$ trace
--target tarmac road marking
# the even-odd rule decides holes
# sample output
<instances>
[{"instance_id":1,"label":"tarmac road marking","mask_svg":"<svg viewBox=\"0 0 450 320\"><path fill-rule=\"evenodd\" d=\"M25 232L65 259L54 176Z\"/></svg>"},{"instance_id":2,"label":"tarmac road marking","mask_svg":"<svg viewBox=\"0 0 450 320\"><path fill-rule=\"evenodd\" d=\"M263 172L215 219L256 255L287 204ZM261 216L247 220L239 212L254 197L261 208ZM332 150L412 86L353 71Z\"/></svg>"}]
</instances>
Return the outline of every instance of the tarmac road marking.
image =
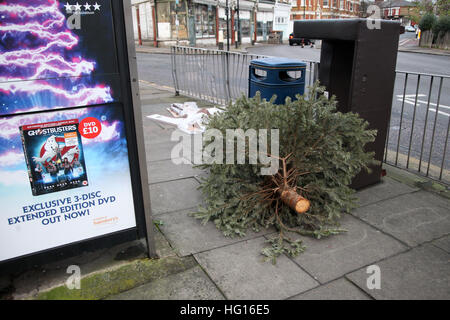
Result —
<instances>
[{"instance_id":1,"label":"tarmac road marking","mask_svg":"<svg viewBox=\"0 0 450 320\"><path fill-rule=\"evenodd\" d=\"M398 101L401 102L405 101L404 102L411 105L415 105L417 100L417 105L421 106L422 105L426 106L428 105L428 101L417 99L416 101L416 95L414 94L408 94L410 95L405 95L405 97L403 100L403 95L397 95ZM442 111L438 111L438 114L444 115L445 116L450 117L450 114ZM439 104L439 109L443 108L446 109L450 109L450 106L442 105L444 104ZM427 97L427 95L423 94L418 94L417 97ZM429 105L432 106L437 107L437 104L435 103L430 102ZM434 112L436 112L436 108L429 108L429 111Z\"/></svg>"}]
</instances>

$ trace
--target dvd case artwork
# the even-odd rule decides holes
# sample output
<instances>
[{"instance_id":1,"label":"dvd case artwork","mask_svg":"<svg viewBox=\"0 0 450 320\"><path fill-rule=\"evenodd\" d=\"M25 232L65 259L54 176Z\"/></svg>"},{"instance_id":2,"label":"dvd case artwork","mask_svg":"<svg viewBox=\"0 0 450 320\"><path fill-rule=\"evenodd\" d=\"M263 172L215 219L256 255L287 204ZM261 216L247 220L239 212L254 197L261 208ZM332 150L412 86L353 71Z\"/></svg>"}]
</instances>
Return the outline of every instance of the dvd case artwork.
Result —
<instances>
[{"instance_id":1,"label":"dvd case artwork","mask_svg":"<svg viewBox=\"0 0 450 320\"><path fill-rule=\"evenodd\" d=\"M22 126L20 129L26 162L33 196L37 196L61 191L76 188L88 186L88 181L84 156L81 136L78 129L79 125L79 121L75 119L62 121Z\"/></svg>"}]
</instances>

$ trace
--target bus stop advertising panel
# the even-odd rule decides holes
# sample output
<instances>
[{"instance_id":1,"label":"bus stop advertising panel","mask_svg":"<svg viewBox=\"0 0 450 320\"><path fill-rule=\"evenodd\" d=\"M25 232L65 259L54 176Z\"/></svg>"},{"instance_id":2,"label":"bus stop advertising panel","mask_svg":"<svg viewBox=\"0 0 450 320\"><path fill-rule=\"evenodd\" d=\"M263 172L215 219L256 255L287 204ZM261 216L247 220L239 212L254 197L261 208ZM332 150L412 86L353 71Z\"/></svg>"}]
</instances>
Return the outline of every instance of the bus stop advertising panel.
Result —
<instances>
[{"instance_id":1,"label":"bus stop advertising panel","mask_svg":"<svg viewBox=\"0 0 450 320\"><path fill-rule=\"evenodd\" d=\"M101 0L89 1L82 5L72 1L40 0L8 0L0 2L0 242L0 263L59 247L123 231L136 229L141 212L136 213L136 208L142 208L142 192L135 178L140 176L139 169L132 169L137 158L136 136L129 133L136 130L134 126L128 64L118 47L126 42L119 31L125 23L116 19L124 10L122 1Z\"/></svg>"}]
</instances>

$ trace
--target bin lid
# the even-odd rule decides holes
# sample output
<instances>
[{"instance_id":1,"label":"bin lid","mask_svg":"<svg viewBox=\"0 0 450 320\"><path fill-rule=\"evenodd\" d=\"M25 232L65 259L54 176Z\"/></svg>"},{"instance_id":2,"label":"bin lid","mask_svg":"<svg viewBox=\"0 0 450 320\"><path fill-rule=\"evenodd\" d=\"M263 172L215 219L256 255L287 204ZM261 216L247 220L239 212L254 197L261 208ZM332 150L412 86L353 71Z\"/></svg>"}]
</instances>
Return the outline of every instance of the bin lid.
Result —
<instances>
[{"instance_id":1,"label":"bin lid","mask_svg":"<svg viewBox=\"0 0 450 320\"><path fill-rule=\"evenodd\" d=\"M299 60L291 59L287 58L269 57L271 58L267 58L255 59L250 62L251 64L252 65L271 68L291 68L306 67L306 63L303 62Z\"/></svg>"}]
</instances>

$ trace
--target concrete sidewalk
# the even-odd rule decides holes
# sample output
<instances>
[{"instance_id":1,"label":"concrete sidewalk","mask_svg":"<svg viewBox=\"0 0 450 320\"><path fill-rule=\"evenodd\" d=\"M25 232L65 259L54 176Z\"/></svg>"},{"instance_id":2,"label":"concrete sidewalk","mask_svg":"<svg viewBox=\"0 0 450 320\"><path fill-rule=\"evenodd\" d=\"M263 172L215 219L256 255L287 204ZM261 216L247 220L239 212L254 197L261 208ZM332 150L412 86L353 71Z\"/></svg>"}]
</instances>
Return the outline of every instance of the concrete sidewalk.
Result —
<instances>
[{"instance_id":1,"label":"concrete sidewalk","mask_svg":"<svg viewBox=\"0 0 450 320\"><path fill-rule=\"evenodd\" d=\"M401 46L403 47L399 47L399 52L417 53L422 54L440 55L443 56L450 56L450 50L446 50L433 48L425 48L417 46Z\"/></svg>"},{"instance_id":2,"label":"concrete sidewalk","mask_svg":"<svg viewBox=\"0 0 450 320\"><path fill-rule=\"evenodd\" d=\"M212 222L204 226L190 215L202 201L202 196L196 188L202 173L188 165L175 166L170 159L174 142L168 141L173 128L160 125L148 119L144 119L152 205L154 218L162 222L161 231L179 257L193 257L198 265L186 271L111 297L113 299L374 299L450 299L450 237L450 200L414 186L414 177L393 168L381 184L358 192L360 207L342 220L343 226L349 233L321 240L303 238L307 251L294 259L284 256L279 258L276 265L263 261L260 252L266 239L274 230L269 229L256 234L250 231L245 238L225 238ZM155 113L166 114L165 109L173 98L149 86L142 86L144 116ZM368 276L366 268L374 263L380 267L382 281L381 290L368 290L366 283ZM178 100L191 101L190 98L177 97Z\"/></svg>"},{"instance_id":3,"label":"concrete sidewalk","mask_svg":"<svg viewBox=\"0 0 450 320\"><path fill-rule=\"evenodd\" d=\"M275 299L450 299L450 200L442 195L421 189L417 181L424 180L405 171L387 166L388 174L380 184L358 192L359 208L342 219L342 226L348 233L320 240L303 237L306 252L295 258L281 256L275 265L263 261L260 251L265 245L265 241L275 230L264 230L259 233L249 232L245 238L225 238L212 222L205 225L188 215L202 203L202 195L197 189L200 179L205 173L187 164L175 166L170 157L176 143L170 140L174 127L162 125L147 118L151 114L167 114L166 108L173 102L194 101L141 82L141 94L153 216L156 224L156 243L160 260L145 259L143 243L138 241L97 253L93 253L24 273L10 280L14 289L8 298L59 299L190 299L194 300L215 299ZM81 290L69 291L63 285L68 276L64 269L71 264L81 265L84 277ZM370 290L367 286L367 266L378 265L381 272L381 289ZM207 103L198 102L203 107L208 107ZM443 194L449 193L444 187Z\"/></svg>"}]
</instances>

